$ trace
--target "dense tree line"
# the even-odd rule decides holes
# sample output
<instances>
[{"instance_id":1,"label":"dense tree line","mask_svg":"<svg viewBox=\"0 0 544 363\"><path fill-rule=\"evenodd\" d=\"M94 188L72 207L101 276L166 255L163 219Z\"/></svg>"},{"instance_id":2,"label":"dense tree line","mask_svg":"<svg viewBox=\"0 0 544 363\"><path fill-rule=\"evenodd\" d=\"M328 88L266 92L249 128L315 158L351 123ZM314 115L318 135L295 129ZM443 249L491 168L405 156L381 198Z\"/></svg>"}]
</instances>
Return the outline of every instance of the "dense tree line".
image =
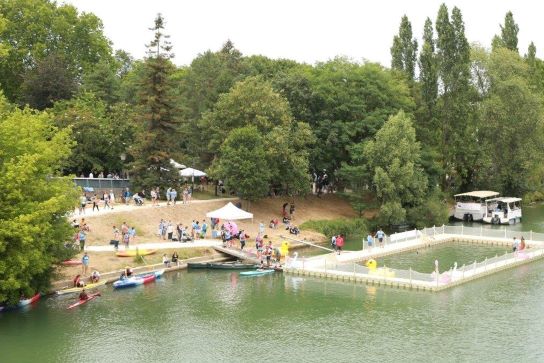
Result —
<instances>
[{"instance_id":1,"label":"dense tree line","mask_svg":"<svg viewBox=\"0 0 544 363\"><path fill-rule=\"evenodd\" d=\"M176 67L171 61L172 50L166 34L167 23L160 15L156 20L147 58L136 60L122 50L114 51L103 33L101 21L92 14L79 13L74 7L45 0L1 0L0 5L0 76L2 90L10 103L51 113L56 128L69 130L75 145L61 168L64 173L82 174L129 170L138 189L175 183L169 158L208 171L212 177L224 180L229 189L251 201L273 193L301 194L310 191L311 175L326 172L338 190L351 190L353 196L373 195L379 203L384 223L423 223L416 217L422 209L433 210L426 223L439 222L445 217L439 202L456 192L484 188L535 199L543 193L542 143L542 96L544 89L544 63L536 57L536 46L532 43L524 56L519 56L518 35L520 28L509 11L488 48L468 43L461 9L441 6L435 19L425 20L422 39L416 39L408 16L402 17L398 33L391 41L391 69L371 62L359 63L342 57L311 65L284 59L275 60L262 56L244 56L229 40L217 51L208 50L197 56L189 66Z\"/></svg>"}]
</instances>

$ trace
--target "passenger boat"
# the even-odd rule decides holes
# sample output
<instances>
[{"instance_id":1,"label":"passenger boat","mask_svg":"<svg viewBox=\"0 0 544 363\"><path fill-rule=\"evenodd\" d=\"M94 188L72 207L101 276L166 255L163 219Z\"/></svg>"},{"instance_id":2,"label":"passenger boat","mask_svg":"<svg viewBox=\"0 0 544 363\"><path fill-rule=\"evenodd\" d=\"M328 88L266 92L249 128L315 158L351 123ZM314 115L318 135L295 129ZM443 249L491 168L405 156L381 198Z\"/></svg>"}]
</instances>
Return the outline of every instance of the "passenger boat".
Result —
<instances>
[{"instance_id":1,"label":"passenger boat","mask_svg":"<svg viewBox=\"0 0 544 363\"><path fill-rule=\"evenodd\" d=\"M133 287L145 284L152 282L156 280L156 277L154 273L139 277L141 276L135 276L122 279L119 280L114 282L113 285L114 288L124 288Z\"/></svg>"},{"instance_id":2,"label":"passenger boat","mask_svg":"<svg viewBox=\"0 0 544 363\"><path fill-rule=\"evenodd\" d=\"M74 287L60 290L56 291L56 294L59 295L74 293L79 293L84 289L90 289L105 285L107 282L106 278L104 280L94 283L89 284L83 287Z\"/></svg>"},{"instance_id":3,"label":"passenger boat","mask_svg":"<svg viewBox=\"0 0 544 363\"><path fill-rule=\"evenodd\" d=\"M248 271L240 272L241 277L242 276L259 276L273 273L276 271L273 269L260 269L252 271Z\"/></svg>"},{"instance_id":4,"label":"passenger boat","mask_svg":"<svg viewBox=\"0 0 544 363\"><path fill-rule=\"evenodd\" d=\"M487 211L486 201L489 199L498 197L500 193L492 191L472 191L474 192L463 193L455 195L455 207L454 218L460 220L469 222L482 220Z\"/></svg>"},{"instance_id":5,"label":"passenger boat","mask_svg":"<svg viewBox=\"0 0 544 363\"><path fill-rule=\"evenodd\" d=\"M116 252L116 256L121 257L127 257L144 256L156 253L158 251L157 250L137 249L133 249L135 250L130 250L120 251Z\"/></svg>"},{"instance_id":6,"label":"passenger boat","mask_svg":"<svg viewBox=\"0 0 544 363\"><path fill-rule=\"evenodd\" d=\"M93 294L89 294L87 298L88 299L80 299L76 302L67 307L67 309L71 309L84 304L91 300L92 300L101 295L100 293L97 293Z\"/></svg>"},{"instance_id":7,"label":"passenger boat","mask_svg":"<svg viewBox=\"0 0 544 363\"><path fill-rule=\"evenodd\" d=\"M522 215L521 204L521 198L503 197L493 198L486 200L486 213L483 218L483 222L493 224L513 224L521 222Z\"/></svg>"}]
</instances>

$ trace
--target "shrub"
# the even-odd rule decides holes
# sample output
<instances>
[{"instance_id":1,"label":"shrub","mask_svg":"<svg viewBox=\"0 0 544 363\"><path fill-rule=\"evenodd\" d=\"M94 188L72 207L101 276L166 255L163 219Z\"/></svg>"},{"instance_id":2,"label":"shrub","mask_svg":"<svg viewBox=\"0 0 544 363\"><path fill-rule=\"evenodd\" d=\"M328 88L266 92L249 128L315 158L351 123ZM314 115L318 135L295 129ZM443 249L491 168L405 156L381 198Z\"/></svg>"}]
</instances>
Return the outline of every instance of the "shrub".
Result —
<instances>
[{"instance_id":1,"label":"shrub","mask_svg":"<svg viewBox=\"0 0 544 363\"><path fill-rule=\"evenodd\" d=\"M324 220L310 220L303 223L300 227L302 229L312 230L320 233L328 237L335 235L342 234L346 236L353 235L362 235L368 232L369 228L367 223L364 219L356 218L349 219L345 218L344 219Z\"/></svg>"}]
</instances>

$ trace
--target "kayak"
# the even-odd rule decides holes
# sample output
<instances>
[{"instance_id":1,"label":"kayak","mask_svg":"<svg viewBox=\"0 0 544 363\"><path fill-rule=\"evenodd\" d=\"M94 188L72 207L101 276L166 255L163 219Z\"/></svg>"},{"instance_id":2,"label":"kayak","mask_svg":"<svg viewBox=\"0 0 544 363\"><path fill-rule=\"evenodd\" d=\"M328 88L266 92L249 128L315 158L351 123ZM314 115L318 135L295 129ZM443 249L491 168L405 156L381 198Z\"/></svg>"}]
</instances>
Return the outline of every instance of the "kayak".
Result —
<instances>
[{"instance_id":1,"label":"kayak","mask_svg":"<svg viewBox=\"0 0 544 363\"><path fill-rule=\"evenodd\" d=\"M147 272L135 275L137 277L145 277L149 275L154 274L157 279L161 278L165 271L165 269L161 269L163 270L159 270L151 272Z\"/></svg>"},{"instance_id":2,"label":"kayak","mask_svg":"<svg viewBox=\"0 0 544 363\"><path fill-rule=\"evenodd\" d=\"M80 299L75 303L74 303L67 307L67 309L71 309L84 304L93 299L101 295L100 293L97 293L93 294L89 294L87 298L88 299Z\"/></svg>"},{"instance_id":3,"label":"kayak","mask_svg":"<svg viewBox=\"0 0 544 363\"><path fill-rule=\"evenodd\" d=\"M104 280L94 283L89 284L83 287L76 287L64 289L56 291L56 294L59 295L74 293L79 293L84 289L90 289L105 285L107 282L106 278Z\"/></svg>"},{"instance_id":4,"label":"kayak","mask_svg":"<svg viewBox=\"0 0 544 363\"><path fill-rule=\"evenodd\" d=\"M220 269L235 270L254 269L258 266L254 264L247 264L239 262L228 262L224 263L210 263L208 264L208 268L213 269Z\"/></svg>"},{"instance_id":5,"label":"kayak","mask_svg":"<svg viewBox=\"0 0 544 363\"><path fill-rule=\"evenodd\" d=\"M189 269L203 269L208 268L209 263L203 263L190 262L186 264Z\"/></svg>"},{"instance_id":6,"label":"kayak","mask_svg":"<svg viewBox=\"0 0 544 363\"><path fill-rule=\"evenodd\" d=\"M135 250L130 250L120 251L116 252L116 256L121 257L134 257L139 255L140 256L144 256L156 253L158 251L157 250L137 249L133 249Z\"/></svg>"},{"instance_id":7,"label":"kayak","mask_svg":"<svg viewBox=\"0 0 544 363\"><path fill-rule=\"evenodd\" d=\"M41 296L42 295L38 292L32 297L28 299L21 299L18 304L17 307L23 307L31 304L39 300Z\"/></svg>"},{"instance_id":8,"label":"kayak","mask_svg":"<svg viewBox=\"0 0 544 363\"><path fill-rule=\"evenodd\" d=\"M156 277L154 273L153 274L149 274L142 276L136 276L130 277L116 281L113 283L113 287L116 288L125 288L137 286L149 283L150 282L155 281Z\"/></svg>"},{"instance_id":9,"label":"kayak","mask_svg":"<svg viewBox=\"0 0 544 363\"><path fill-rule=\"evenodd\" d=\"M249 271L240 272L240 275L245 276L259 276L273 273L276 271L273 269L267 269L263 270L259 270Z\"/></svg>"},{"instance_id":10,"label":"kayak","mask_svg":"<svg viewBox=\"0 0 544 363\"><path fill-rule=\"evenodd\" d=\"M70 259L72 260L66 260L61 262L62 265L67 266L81 265L82 263L82 261L80 260L76 260Z\"/></svg>"}]
</instances>

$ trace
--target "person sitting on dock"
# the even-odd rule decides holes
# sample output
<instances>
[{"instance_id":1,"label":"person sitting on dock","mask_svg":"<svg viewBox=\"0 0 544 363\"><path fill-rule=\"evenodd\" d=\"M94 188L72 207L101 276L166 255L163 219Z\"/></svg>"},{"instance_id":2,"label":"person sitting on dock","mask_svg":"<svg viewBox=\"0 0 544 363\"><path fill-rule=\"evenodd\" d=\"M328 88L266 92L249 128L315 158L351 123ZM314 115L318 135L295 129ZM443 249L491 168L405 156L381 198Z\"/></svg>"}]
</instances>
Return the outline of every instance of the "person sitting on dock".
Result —
<instances>
[{"instance_id":1,"label":"person sitting on dock","mask_svg":"<svg viewBox=\"0 0 544 363\"><path fill-rule=\"evenodd\" d=\"M93 270L92 274L91 275L91 281L92 283L96 283L99 282L100 278L100 274L97 270Z\"/></svg>"},{"instance_id":2,"label":"person sitting on dock","mask_svg":"<svg viewBox=\"0 0 544 363\"><path fill-rule=\"evenodd\" d=\"M179 266L179 257L177 251L174 251L173 255L172 256L171 261L172 263L176 263L176 266Z\"/></svg>"},{"instance_id":3,"label":"person sitting on dock","mask_svg":"<svg viewBox=\"0 0 544 363\"><path fill-rule=\"evenodd\" d=\"M162 261L166 268L167 266L167 268L171 267L170 262L170 261L165 253L162 258Z\"/></svg>"}]
</instances>

